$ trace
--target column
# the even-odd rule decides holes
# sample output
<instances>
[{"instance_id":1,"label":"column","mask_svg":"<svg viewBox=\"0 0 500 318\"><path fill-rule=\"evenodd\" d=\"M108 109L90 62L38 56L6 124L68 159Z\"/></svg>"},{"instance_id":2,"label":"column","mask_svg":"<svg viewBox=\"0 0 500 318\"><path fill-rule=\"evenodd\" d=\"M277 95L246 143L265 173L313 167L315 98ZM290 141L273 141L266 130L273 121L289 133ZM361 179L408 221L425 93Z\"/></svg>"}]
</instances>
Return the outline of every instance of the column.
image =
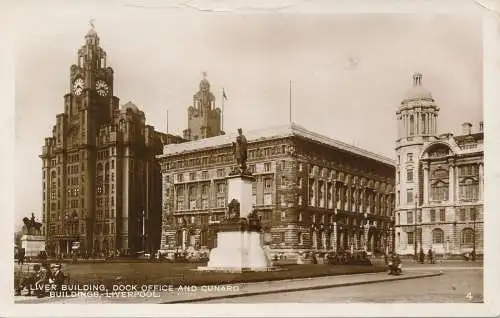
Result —
<instances>
[{"instance_id":1,"label":"column","mask_svg":"<svg viewBox=\"0 0 500 318\"><path fill-rule=\"evenodd\" d=\"M433 118L432 119L434 123L434 134L438 135L437 134L437 122L436 118L437 119L435 115L431 117Z\"/></svg>"},{"instance_id":2,"label":"column","mask_svg":"<svg viewBox=\"0 0 500 318\"><path fill-rule=\"evenodd\" d=\"M458 201L459 201L460 198L459 193L459 179L458 175L459 175L458 171L458 167L456 165L454 168L454 173L455 179L454 183L455 191L455 200Z\"/></svg>"},{"instance_id":3,"label":"column","mask_svg":"<svg viewBox=\"0 0 500 318\"><path fill-rule=\"evenodd\" d=\"M406 135L409 136L410 136L410 117L407 113L406 118L406 123L407 123L406 127L407 127L406 131Z\"/></svg>"},{"instance_id":4,"label":"column","mask_svg":"<svg viewBox=\"0 0 500 318\"><path fill-rule=\"evenodd\" d=\"M483 162L479 163L479 190L478 199L481 201L483 201L484 186L483 181L483 172L484 168L483 167Z\"/></svg>"},{"instance_id":5,"label":"column","mask_svg":"<svg viewBox=\"0 0 500 318\"><path fill-rule=\"evenodd\" d=\"M424 172L423 179L423 204L426 205L428 204L429 194L429 166L427 162L423 162L423 168Z\"/></svg>"},{"instance_id":6,"label":"column","mask_svg":"<svg viewBox=\"0 0 500 318\"><path fill-rule=\"evenodd\" d=\"M337 247L339 243L338 241L337 243L337 224L335 221L333 224L333 228L330 234L331 247L333 251L337 251Z\"/></svg>"},{"instance_id":7,"label":"column","mask_svg":"<svg viewBox=\"0 0 500 318\"><path fill-rule=\"evenodd\" d=\"M418 112L420 111L416 112L415 121L415 135L421 134L420 133L420 112Z\"/></svg>"},{"instance_id":8,"label":"column","mask_svg":"<svg viewBox=\"0 0 500 318\"><path fill-rule=\"evenodd\" d=\"M185 250L186 249L187 233L187 232L184 228L182 231L182 242L181 247L182 245L182 250Z\"/></svg>"},{"instance_id":9,"label":"column","mask_svg":"<svg viewBox=\"0 0 500 318\"><path fill-rule=\"evenodd\" d=\"M447 163L449 163L449 200L447 201L454 202L455 200L455 172L454 174L455 168L453 160L451 160Z\"/></svg>"}]
</instances>

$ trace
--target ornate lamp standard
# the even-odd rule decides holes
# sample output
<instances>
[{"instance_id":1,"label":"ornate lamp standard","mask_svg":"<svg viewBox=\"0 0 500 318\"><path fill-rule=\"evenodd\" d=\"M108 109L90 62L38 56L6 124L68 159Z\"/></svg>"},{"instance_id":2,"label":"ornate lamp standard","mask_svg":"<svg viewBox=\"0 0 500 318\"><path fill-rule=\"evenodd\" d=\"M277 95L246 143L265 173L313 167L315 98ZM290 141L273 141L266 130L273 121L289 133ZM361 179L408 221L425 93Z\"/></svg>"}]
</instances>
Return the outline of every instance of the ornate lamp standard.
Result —
<instances>
[{"instance_id":1,"label":"ornate lamp standard","mask_svg":"<svg viewBox=\"0 0 500 318\"><path fill-rule=\"evenodd\" d=\"M417 201L418 197L417 192L414 197L415 204L414 223L414 239L413 237L414 243L414 258L416 262L418 260L417 247L417 203L418 205Z\"/></svg>"},{"instance_id":2,"label":"ornate lamp standard","mask_svg":"<svg viewBox=\"0 0 500 318\"><path fill-rule=\"evenodd\" d=\"M477 210L473 209L471 215L473 223L473 243L472 260L475 261L476 259L476 211Z\"/></svg>"}]
</instances>

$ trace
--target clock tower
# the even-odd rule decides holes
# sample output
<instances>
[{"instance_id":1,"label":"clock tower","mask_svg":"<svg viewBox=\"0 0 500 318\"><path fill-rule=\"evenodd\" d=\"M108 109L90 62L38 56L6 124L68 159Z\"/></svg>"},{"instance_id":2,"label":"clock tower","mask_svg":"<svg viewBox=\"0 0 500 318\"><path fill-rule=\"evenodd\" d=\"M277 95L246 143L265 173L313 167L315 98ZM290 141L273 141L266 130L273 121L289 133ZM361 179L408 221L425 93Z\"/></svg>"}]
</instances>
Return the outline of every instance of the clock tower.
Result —
<instances>
[{"instance_id":1,"label":"clock tower","mask_svg":"<svg viewBox=\"0 0 500 318\"><path fill-rule=\"evenodd\" d=\"M127 254L142 251L154 251L159 249L161 230L161 175L156 156L162 152L163 144L182 142L182 137L162 134L146 123L145 113L131 101L119 108L119 99L113 95L113 69L108 66L106 52L99 46L99 37L93 26L85 36L85 43L78 51L76 64L70 66L69 92L64 95L64 112L56 116L57 120L52 130L52 137L46 137L41 156L43 163L43 230L46 237L46 247L49 255L67 255L76 250L82 255L102 256L117 251Z\"/></svg>"}]
</instances>

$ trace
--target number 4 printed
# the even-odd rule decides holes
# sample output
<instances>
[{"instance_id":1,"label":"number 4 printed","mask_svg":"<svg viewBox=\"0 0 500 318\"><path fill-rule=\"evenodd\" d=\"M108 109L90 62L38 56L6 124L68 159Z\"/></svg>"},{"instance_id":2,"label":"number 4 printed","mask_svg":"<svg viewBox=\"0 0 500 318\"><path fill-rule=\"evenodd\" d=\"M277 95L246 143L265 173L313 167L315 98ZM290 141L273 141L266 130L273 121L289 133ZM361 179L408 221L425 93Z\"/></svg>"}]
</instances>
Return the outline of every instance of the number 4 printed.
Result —
<instances>
[{"instance_id":1,"label":"number 4 printed","mask_svg":"<svg viewBox=\"0 0 500 318\"><path fill-rule=\"evenodd\" d=\"M466 299L470 301L471 300L473 299L472 293L469 291L465 297Z\"/></svg>"}]
</instances>

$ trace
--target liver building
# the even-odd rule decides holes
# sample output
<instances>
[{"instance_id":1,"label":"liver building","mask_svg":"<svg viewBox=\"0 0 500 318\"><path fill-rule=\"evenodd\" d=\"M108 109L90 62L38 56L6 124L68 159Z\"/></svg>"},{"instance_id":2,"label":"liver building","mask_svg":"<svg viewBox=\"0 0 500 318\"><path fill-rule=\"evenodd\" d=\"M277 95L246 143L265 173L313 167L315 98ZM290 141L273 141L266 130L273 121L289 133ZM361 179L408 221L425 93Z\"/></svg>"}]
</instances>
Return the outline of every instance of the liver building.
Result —
<instances>
[{"instance_id":1,"label":"liver building","mask_svg":"<svg viewBox=\"0 0 500 318\"><path fill-rule=\"evenodd\" d=\"M161 229L161 183L159 166L154 157L162 152L162 143L177 142L182 138L159 133L145 122L145 114L131 101L119 108L119 99L113 93L114 70L108 65L106 52L100 47L98 35L93 27L85 36L85 44L78 50L77 63L70 67L69 92L64 95L64 113L58 114L50 137L46 138L41 156L43 163L43 220L48 254L69 254L75 242L80 242L80 251L99 255L118 250L123 253L145 250L154 250L159 248Z\"/></svg>"}]
</instances>

